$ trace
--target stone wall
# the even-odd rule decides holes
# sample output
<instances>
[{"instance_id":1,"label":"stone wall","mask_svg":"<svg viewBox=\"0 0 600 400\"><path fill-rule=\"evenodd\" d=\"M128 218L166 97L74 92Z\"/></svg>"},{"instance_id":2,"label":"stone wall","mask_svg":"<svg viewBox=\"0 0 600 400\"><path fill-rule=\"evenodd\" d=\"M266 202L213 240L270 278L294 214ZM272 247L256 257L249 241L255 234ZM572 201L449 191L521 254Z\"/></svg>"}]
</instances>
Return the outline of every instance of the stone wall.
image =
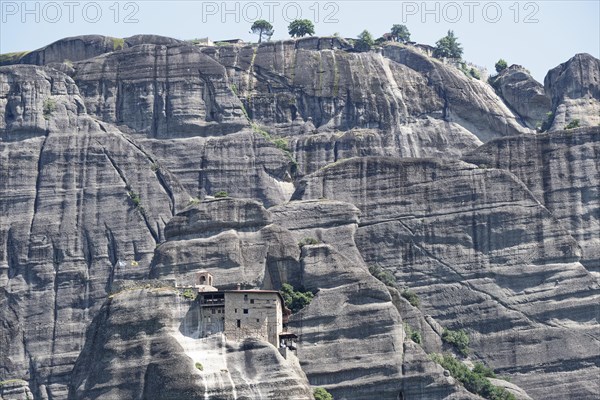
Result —
<instances>
[{"instance_id":1,"label":"stone wall","mask_svg":"<svg viewBox=\"0 0 600 400\"><path fill-rule=\"evenodd\" d=\"M240 341L250 337L266 341L278 347L278 336L282 329L282 307L280 297L274 292L252 292L244 291L236 292L232 291L225 294L225 334L229 340Z\"/></svg>"}]
</instances>

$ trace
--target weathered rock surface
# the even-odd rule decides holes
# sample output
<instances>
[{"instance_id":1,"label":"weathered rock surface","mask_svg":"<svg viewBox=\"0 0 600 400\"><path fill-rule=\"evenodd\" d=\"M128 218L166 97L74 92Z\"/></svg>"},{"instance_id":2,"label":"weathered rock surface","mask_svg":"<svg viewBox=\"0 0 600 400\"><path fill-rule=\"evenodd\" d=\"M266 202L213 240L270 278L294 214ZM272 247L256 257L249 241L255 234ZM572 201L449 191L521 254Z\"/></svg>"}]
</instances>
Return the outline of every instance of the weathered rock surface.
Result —
<instances>
[{"instance_id":1,"label":"weathered rock surface","mask_svg":"<svg viewBox=\"0 0 600 400\"><path fill-rule=\"evenodd\" d=\"M439 100L443 104L442 113L444 120L457 123L471 132L484 142L495 137L524 133L531 131L518 121L516 117L506 106L489 85L476 79L469 78L461 71L454 67L449 66L434 58L429 57L408 47L392 44L383 48L384 56L413 70L425 79L429 93L436 93ZM415 98L415 94L408 98Z\"/></svg>"},{"instance_id":2,"label":"weathered rock surface","mask_svg":"<svg viewBox=\"0 0 600 400\"><path fill-rule=\"evenodd\" d=\"M74 78L84 96L88 111L104 121L126 126L134 131L156 137L215 136L236 131L248 126L239 101L228 86L224 68L211 58L203 54L197 47L188 45L164 45L143 44L77 63Z\"/></svg>"},{"instance_id":3,"label":"weathered rock surface","mask_svg":"<svg viewBox=\"0 0 600 400\"><path fill-rule=\"evenodd\" d=\"M590 126L598 126L600 122L600 60L586 53L576 55L566 62L549 71L544 80L545 91L551 96L554 115L550 130L563 130L571 121L579 120L579 126L583 127Z\"/></svg>"},{"instance_id":4,"label":"weathered rock surface","mask_svg":"<svg viewBox=\"0 0 600 400\"><path fill-rule=\"evenodd\" d=\"M227 342L218 337L211 340L190 338L181 333L179 327L187 310L192 306L192 302L182 299L178 292L168 288L129 290L113 295L102 308L90 326L86 338L86 343L74 368L69 393L70 399L203 399L207 398L222 399L238 398L259 399L281 398L303 400L311 397L311 389L302 370L291 360L284 359L276 348L267 343L249 340L240 344ZM202 363L203 370L196 369L196 362Z\"/></svg>"},{"instance_id":5,"label":"weathered rock surface","mask_svg":"<svg viewBox=\"0 0 600 400\"><path fill-rule=\"evenodd\" d=\"M2 130L0 134L2 223L0 234L3 243L0 255L0 272L7 319L2 322L7 325L7 343L2 340L2 365L10 369L3 377L27 379L36 398L60 398L66 394L66 381L83 343L83 333L115 280L143 278L157 242L161 240L164 224L177 210L182 188L173 182L170 173L151 169L155 161L118 130L88 117L76 87L71 79L55 70L31 66L0 67L0 94ZM44 102L55 104L44 113ZM131 267L132 262L140 263L140 268Z\"/></svg>"},{"instance_id":6,"label":"weathered rock surface","mask_svg":"<svg viewBox=\"0 0 600 400\"><path fill-rule=\"evenodd\" d=\"M537 200L543 204L578 243L582 250L581 263L590 271L600 274L600 186L600 128L590 128L548 133L542 135L514 137L491 141L463 158L467 161L484 167L499 168L512 172L529 188Z\"/></svg>"},{"instance_id":7,"label":"weathered rock surface","mask_svg":"<svg viewBox=\"0 0 600 400\"><path fill-rule=\"evenodd\" d=\"M526 69L519 65L512 65L499 73L494 79L493 85L497 90L502 99L524 120L528 127L532 129L541 128L542 124L547 120L547 113L551 112L552 108L551 99L544 91L544 86L535 80Z\"/></svg>"},{"instance_id":8,"label":"weathered rock surface","mask_svg":"<svg viewBox=\"0 0 600 400\"><path fill-rule=\"evenodd\" d=\"M150 44L165 45L183 43L176 39L154 35L137 35L123 39L99 35L82 35L60 39L60 40L36 50L28 52L19 58L10 62L14 64L27 64L40 65L70 63L95 57L104 54L141 44Z\"/></svg>"},{"instance_id":9,"label":"weathered rock surface","mask_svg":"<svg viewBox=\"0 0 600 400\"><path fill-rule=\"evenodd\" d=\"M593 399L598 392L598 337L597 304L600 294L598 283L579 262L581 251L575 240L512 173L494 169L481 169L468 163L433 160L400 160L389 158L359 158L340 162L306 177L295 192L294 199L326 198L354 203L361 211L361 220L355 241L367 264L377 264L392 271L400 283L410 286L423 301L422 310L449 328L469 329L475 354L503 373L510 373L515 381L536 399L575 395L579 398ZM538 374L552 374L552 381L540 386ZM580 383L572 381L576 375Z\"/></svg>"},{"instance_id":10,"label":"weathered rock surface","mask_svg":"<svg viewBox=\"0 0 600 400\"><path fill-rule=\"evenodd\" d=\"M299 161L301 172L308 173L337 160L336 156L382 155L399 156L451 156L475 147L488 138L531 131L519 123L514 115L487 84L468 78L458 70L405 47L385 46L383 54L349 52L328 40L311 38L262 44L258 47L225 46L204 48L203 52L213 57L226 68L233 89L242 101L248 115L259 125L273 134L293 137L290 147ZM361 138L363 131L367 132L366 139ZM357 133L338 133L353 130ZM310 133L324 134L316 137Z\"/></svg>"},{"instance_id":11,"label":"weathered rock surface","mask_svg":"<svg viewBox=\"0 0 600 400\"><path fill-rule=\"evenodd\" d=\"M199 268L213 272L220 287L279 288L285 281L317 292L314 302L292 318L292 325L303 336L297 354L310 383L328 388L339 399L473 398L425 354L447 348L440 340L441 327L464 327L471 333L474 359L484 360L536 398L596 398L598 394L598 285L590 273L598 272L598 130L584 129L538 136L507 137L477 148L490 139L531 132L519 120L534 109L513 112L487 85L466 77L461 71L399 45L386 46L382 54L352 52L342 39L312 38L253 46L198 47L150 34L118 40L99 36L68 38L28 55L20 61L48 66L18 65L0 67L0 376L2 399L31 397L36 399L103 398L107 392L126 397L154 393L159 397L227 396L303 398L308 388L297 363L286 363L266 344L253 341L237 344L214 338L200 344L175 323L187 310L172 292L154 289L125 291L106 303L106 296L127 281L131 286L148 276L188 284ZM595 111L597 81L592 60L582 55L548 76L554 105L568 113ZM421 296L421 311L370 275L367 267L375 263L394 272L400 285L409 286ZM422 332L422 348L405 339L403 323ZM295 174L313 174L298 186L297 201L287 202L295 189ZM540 88L525 85L523 96L516 81L514 96L527 98ZM227 191L232 198L201 201L219 191ZM392 156L388 158L342 161L355 156ZM206 365L204 376L194 369L190 359ZM314 238L318 244L298 246L304 238ZM268 136L261 129L285 138L287 144ZM402 160L397 157L429 157L437 160ZM264 360L270 365L257 370L250 367Z\"/></svg>"},{"instance_id":12,"label":"weathered rock surface","mask_svg":"<svg viewBox=\"0 0 600 400\"><path fill-rule=\"evenodd\" d=\"M30 390L28 386L28 382L23 380L17 379L0 381L0 400L12 400L33 399L33 395Z\"/></svg>"},{"instance_id":13,"label":"weathered rock surface","mask_svg":"<svg viewBox=\"0 0 600 400\"><path fill-rule=\"evenodd\" d=\"M324 201L293 202L258 212L256 203L249 200L213 200L198 204L176 217L168 224L166 231L185 232L185 240L176 235L158 248L152 272L152 277L175 280L179 285L192 280L194 271L205 269L212 273L219 287L232 287L238 282L260 288L279 288L285 281L318 293L310 305L291 318L290 326L299 334L298 358L312 385L325 387L338 398L368 398L375 395L385 399L396 399L400 393L406 398L469 398L470 395L443 376L443 371L430 362L422 351L411 349L406 355L403 349L403 335L401 319L385 286L370 275L354 243L354 236L358 220L358 209L348 203ZM191 216L211 214L210 229L206 229ZM402 370L409 367L422 371L428 371L427 375L404 376ZM305 237L314 237L320 244L299 247L298 243ZM223 224L221 229L212 229L219 223Z\"/></svg>"}]
</instances>

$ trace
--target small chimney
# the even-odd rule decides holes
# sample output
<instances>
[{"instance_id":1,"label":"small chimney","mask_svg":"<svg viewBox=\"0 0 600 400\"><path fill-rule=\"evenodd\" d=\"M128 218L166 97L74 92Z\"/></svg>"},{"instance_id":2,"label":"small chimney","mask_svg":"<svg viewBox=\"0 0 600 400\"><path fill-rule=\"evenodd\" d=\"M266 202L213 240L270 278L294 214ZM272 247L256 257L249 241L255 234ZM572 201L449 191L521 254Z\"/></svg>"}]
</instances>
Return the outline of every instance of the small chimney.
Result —
<instances>
[{"instance_id":1,"label":"small chimney","mask_svg":"<svg viewBox=\"0 0 600 400\"><path fill-rule=\"evenodd\" d=\"M237 283L236 290L239 290L237 291L241 290L241 284L239 283Z\"/></svg>"}]
</instances>

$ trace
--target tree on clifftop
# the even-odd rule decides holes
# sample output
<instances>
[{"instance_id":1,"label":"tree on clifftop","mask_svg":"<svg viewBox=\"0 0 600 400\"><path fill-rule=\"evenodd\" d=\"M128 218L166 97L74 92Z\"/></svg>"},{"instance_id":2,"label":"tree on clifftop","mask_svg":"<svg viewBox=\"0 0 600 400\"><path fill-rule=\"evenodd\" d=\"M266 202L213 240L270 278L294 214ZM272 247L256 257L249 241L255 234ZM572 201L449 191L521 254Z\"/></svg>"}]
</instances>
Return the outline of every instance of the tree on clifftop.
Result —
<instances>
[{"instance_id":1,"label":"tree on clifftop","mask_svg":"<svg viewBox=\"0 0 600 400\"><path fill-rule=\"evenodd\" d=\"M507 62L503 59L499 59L499 61L495 64L495 68L496 72L500 73L503 70L507 68Z\"/></svg>"},{"instance_id":2,"label":"tree on clifftop","mask_svg":"<svg viewBox=\"0 0 600 400\"><path fill-rule=\"evenodd\" d=\"M410 33L407 27L408 26L396 24L392 26L391 31L391 35L392 39L398 42L406 42L410 41Z\"/></svg>"},{"instance_id":3,"label":"tree on clifftop","mask_svg":"<svg viewBox=\"0 0 600 400\"><path fill-rule=\"evenodd\" d=\"M298 19L291 22L288 27L288 31L291 37L302 37L306 35L310 35L310 36L314 35L314 26L311 20L305 19Z\"/></svg>"},{"instance_id":4,"label":"tree on clifftop","mask_svg":"<svg viewBox=\"0 0 600 400\"><path fill-rule=\"evenodd\" d=\"M274 32L272 24L265 20L256 20L251 27L251 33L258 34L259 38L258 43L261 43L263 36L268 40L270 39Z\"/></svg>"},{"instance_id":5,"label":"tree on clifftop","mask_svg":"<svg viewBox=\"0 0 600 400\"><path fill-rule=\"evenodd\" d=\"M374 44L374 40L370 32L366 30L365 30L359 34L356 42L355 47L358 51L369 51L372 47Z\"/></svg>"},{"instance_id":6,"label":"tree on clifftop","mask_svg":"<svg viewBox=\"0 0 600 400\"><path fill-rule=\"evenodd\" d=\"M461 59L463 50L458 42L458 38L455 36L453 31L449 30L447 35L436 42L436 47L433 54L435 58L442 58Z\"/></svg>"}]
</instances>

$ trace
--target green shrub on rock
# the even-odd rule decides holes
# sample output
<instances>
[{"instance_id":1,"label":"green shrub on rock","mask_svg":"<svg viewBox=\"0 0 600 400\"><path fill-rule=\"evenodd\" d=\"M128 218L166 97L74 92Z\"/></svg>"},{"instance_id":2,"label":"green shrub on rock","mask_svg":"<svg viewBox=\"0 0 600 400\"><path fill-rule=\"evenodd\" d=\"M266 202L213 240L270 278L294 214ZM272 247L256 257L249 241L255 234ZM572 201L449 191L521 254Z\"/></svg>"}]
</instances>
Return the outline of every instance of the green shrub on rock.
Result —
<instances>
[{"instance_id":1,"label":"green shrub on rock","mask_svg":"<svg viewBox=\"0 0 600 400\"><path fill-rule=\"evenodd\" d=\"M566 130L577 128L580 126L580 121L579 119L575 119L571 121L570 121L568 125L565 127L565 131Z\"/></svg>"},{"instance_id":2,"label":"green shrub on rock","mask_svg":"<svg viewBox=\"0 0 600 400\"><path fill-rule=\"evenodd\" d=\"M333 396L325 389L321 387L319 387L314 389L313 393L315 400L334 400Z\"/></svg>"},{"instance_id":3,"label":"green shrub on rock","mask_svg":"<svg viewBox=\"0 0 600 400\"><path fill-rule=\"evenodd\" d=\"M462 330L451 330L445 328L442 334L442 340L447 343L453 345L461 354L466 355L468 354L469 337L466 331Z\"/></svg>"},{"instance_id":4,"label":"green shrub on rock","mask_svg":"<svg viewBox=\"0 0 600 400\"><path fill-rule=\"evenodd\" d=\"M439 364L450 373L450 375L461 382L465 387L469 391L490 400L516 400L516 397L505 389L494 385L487 379L490 373L494 375L492 370L478 363L472 371L464 364L449 354L440 355L435 353L429 356L435 362Z\"/></svg>"},{"instance_id":5,"label":"green shrub on rock","mask_svg":"<svg viewBox=\"0 0 600 400\"><path fill-rule=\"evenodd\" d=\"M415 307L419 307L420 303L420 301L416 293L412 292L410 289L406 289L401 292L402 297L409 301L410 304Z\"/></svg>"},{"instance_id":6,"label":"green shrub on rock","mask_svg":"<svg viewBox=\"0 0 600 400\"><path fill-rule=\"evenodd\" d=\"M285 306L290 309L292 313L296 313L306 306L312 301L314 295L311 291L296 290L292 285L285 283L280 291L282 296L284 300Z\"/></svg>"},{"instance_id":7,"label":"green shrub on rock","mask_svg":"<svg viewBox=\"0 0 600 400\"><path fill-rule=\"evenodd\" d=\"M393 274L389 271L377 265L369 266L369 272L376 278L380 281L384 283L386 286L396 288L397 286L396 280Z\"/></svg>"}]
</instances>

